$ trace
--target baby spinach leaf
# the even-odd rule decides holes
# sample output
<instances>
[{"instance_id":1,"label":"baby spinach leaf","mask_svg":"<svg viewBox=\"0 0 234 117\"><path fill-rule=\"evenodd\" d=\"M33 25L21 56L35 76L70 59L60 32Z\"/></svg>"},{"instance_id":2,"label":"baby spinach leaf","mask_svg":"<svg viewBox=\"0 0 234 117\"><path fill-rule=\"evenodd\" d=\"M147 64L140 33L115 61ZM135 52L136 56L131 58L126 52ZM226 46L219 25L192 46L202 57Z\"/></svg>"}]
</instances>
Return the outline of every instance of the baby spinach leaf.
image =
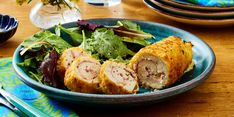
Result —
<instances>
[{"instance_id":1,"label":"baby spinach leaf","mask_svg":"<svg viewBox=\"0 0 234 117\"><path fill-rule=\"evenodd\" d=\"M64 26L58 25L57 25L55 29L56 34L58 35L59 34L60 36L60 31L63 31L68 34L71 38L72 44L73 46L77 46L81 44L83 39L82 36L82 34L78 33L77 29L71 28L72 29L66 28L62 27Z\"/></svg>"}]
</instances>

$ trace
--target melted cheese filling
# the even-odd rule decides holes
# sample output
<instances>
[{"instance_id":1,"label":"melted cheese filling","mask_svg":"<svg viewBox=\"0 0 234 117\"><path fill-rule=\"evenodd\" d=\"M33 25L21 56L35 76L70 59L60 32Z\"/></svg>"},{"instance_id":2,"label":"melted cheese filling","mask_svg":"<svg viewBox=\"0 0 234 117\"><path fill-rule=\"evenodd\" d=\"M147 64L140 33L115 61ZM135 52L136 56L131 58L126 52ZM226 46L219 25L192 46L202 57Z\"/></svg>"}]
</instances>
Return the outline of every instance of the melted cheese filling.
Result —
<instances>
[{"instance_id":1,"label":"melted cheese filling","mask_svg":"<svg viewBox=\"0 0 234 117\"><path fill-rule=\"evenodd\" d=\"M147 86L145 87L156 88L162 88L167 81L167 69L165 63L157 57L152 56L148 55L146 56L142 56L134 66L134 70L135 70L142 85Z\"/></svg>"}]
</instances>

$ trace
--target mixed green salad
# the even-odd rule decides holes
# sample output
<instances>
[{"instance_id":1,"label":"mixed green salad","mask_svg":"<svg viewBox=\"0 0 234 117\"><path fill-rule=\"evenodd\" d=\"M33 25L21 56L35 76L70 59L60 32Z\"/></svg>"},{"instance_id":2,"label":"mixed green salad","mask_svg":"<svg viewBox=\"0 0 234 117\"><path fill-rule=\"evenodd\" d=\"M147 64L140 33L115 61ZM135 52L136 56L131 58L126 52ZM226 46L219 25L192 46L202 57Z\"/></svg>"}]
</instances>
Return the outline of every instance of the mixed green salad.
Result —
<instances>
[{"instance_id":1,"label":"mixed green salad","mask_svg":"<svg viewBox=\"0 0 234 117\"><path fill-rule=\"evenodd\" d=\"M110 60L110 59L114 61L128 63L128 60L141 48L150 44L150 40L149 42L148 39L154 39L153 35L150 34L143 31L139 25L129 20L125 20L117 21L116 25L112 26L99 25L90 23L85 20L79 20L77 23L77 27L70 28L66 28L61 25L55 26L55 30L51 32L47 30L37 33L31 37L25 40L22 44L22 50L20 51L20 55L22 58L22 62L18 64L26 73L39 82L43 83L50 86L61 88L63 87L63 83L60 83L57 77L56 69L57 61L60 55L65 50L72 47L80 47L97 59L100 60L101 63L106 60ZM67 37L66 39L61 38L63 37Z\"/></svg>"}]
</instances>

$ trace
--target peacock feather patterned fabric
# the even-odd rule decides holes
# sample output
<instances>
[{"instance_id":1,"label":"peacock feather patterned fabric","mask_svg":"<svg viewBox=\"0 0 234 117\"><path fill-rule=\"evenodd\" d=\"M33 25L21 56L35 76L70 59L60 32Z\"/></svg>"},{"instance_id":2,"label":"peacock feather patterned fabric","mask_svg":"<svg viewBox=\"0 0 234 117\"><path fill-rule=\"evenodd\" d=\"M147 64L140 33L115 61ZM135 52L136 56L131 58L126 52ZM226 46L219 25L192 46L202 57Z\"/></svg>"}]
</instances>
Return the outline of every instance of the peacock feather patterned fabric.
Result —
<instances>
[{"instance_id":1,"label":"peacock feather patterned fabric","mask_svg":"<svg viewBox=\"0 0 234 117\"><path fill-rule=\"evenodd\" d=\"M12 64L12 58L2 58L4 59L0 59L0 82L3 85L4 89L22 99L26 102L31 105L52 117L78 117L78 115L70 109L63 106L58 102L49 98L45 95L31 88L22 82L18 79L16 74L13 69ZM19 117L7 108L1 105L0 106L0 117ZM1 95L0 98L2 98Z\"/></svg>"},{"instance_id":2,"label":"peacock feather patterned fabric","mask_svg":"<svg viewBox=\"0 0 234 117\"><path fill-rule=\"evenodd\" d=\"M230 6L234 6L234 0L176 0L174 1L182 2L186 2L186 1L196 4L203 6L209 6L213 7L216 6L221 7Z\"/></svg>"}]
</instances>

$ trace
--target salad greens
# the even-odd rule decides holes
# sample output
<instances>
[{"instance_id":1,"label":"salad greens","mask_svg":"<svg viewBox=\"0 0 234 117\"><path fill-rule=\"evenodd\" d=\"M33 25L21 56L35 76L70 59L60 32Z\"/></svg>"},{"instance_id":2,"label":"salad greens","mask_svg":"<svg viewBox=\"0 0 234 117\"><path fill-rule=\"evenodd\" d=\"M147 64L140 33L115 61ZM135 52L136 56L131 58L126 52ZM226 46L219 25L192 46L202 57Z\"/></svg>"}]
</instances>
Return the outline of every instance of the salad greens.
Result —
<instances>
[{"instance_id":1,"label":"salad greens","mask_svg":"<svg viewBox=\"0 0 234 117\"><path fill-rule=\"evenodd\" d=\"M41 32L37 33L33 36L25 40L22 44L25 48L25 49L38 48L44 45L48 45L54 47L59 54L60 52L60 54L65 50L71 47L73 47L64 40L60 37L48 31L43 31L45 32ZM21 56L23 54L22 52Z\"/></svg>"},{"instance_id":2,"label":"salad greens","mask_svg":"<svg viewBox=\"0 0 234 117\"><path fill-rule=\"evenodd\" d=\"M64 26L58 25L58 27L57 25L55 29L56 35L60 36L60 32L63 31L68 34L71 38L72 44L73 46L77 46L81 44L83 39L82 34L81 35L75 27L75 29L73 28L69 29L62 27Z\"/></svg>"},{"instance_id":3,"label":"salad greens","mask_svg":"<svg viewBox=\"0 0 234 117\"><path fill-rule=\"evenodd\" d=\"M132 55L132 57L135 53L126 47L126 45L121 41L120 37L114 34L113 30L112 30L105 28L99 28L94 31L92 37L85 40L84 40L82 45L84 49L92 54L94 54L100 58L110 59L114 59L118 57L125 57L128 55Z\"/></svg>"},{"instance_id":4,"label":"salad greens","mask_svg":"<svg viewBox=\"0 0 234 117\"><path fill-rule=\"evenodd\" d=\"M43 31L45 32L41 32L37 33L33 36L25 40L22 44L23 48L20 53L20 54L23 58L23 62L17 64L20 66L25 70L23 71L27 71L30 76L40 82L46 83L51 86L56 87L58 87L58 81L54 79L56 74L53 69L57 68L55 64L51 64L54 62L47 62L48 58L52 58L48 60L50 61L52 60L57 62L57 58L55 57L59 55L57 54L61 54L64 50L73 47L65 41L60 37L48 31ZM44 71L48 68L53 71L47 72ZM42 65L47 67L41 67Z\"/></svg>"},{"instance_id":5,"label":"salad greens","mask_svg":"<svg viewBox=\"0 0 234 117\"><path fill-rule=\"evenodd\" d=\"M120 26L122 26L126 28L134 31L138 31L143 32L140 27L140 26L135 23L132 22L128 20L124 20L120 21L117 21L117 25Z\"/></svg>"},{"instance_id":6,"label":"salad greens","mask_svg":"<svg viewBox=\"0 0 234 117\"><path fill-rule=\"evenodd\" d=\"M115 26L108 26L102 25L92 24L84 20L77 21L77 27L70 28L66 28L61 25L57 25L55 28L55 34L49 31L45 31L37 33L33 36L27 39L21 44L23 47L20 53L22 57L22 62L17 64L20 66L33 78L39 82L55 87L60 87L64 85L57 78L56 67L59 56L65 50L72 47L81 47L89 53L94 57L102 62L106 60L110 60L125 63L127 64L133 55L141 48L150 44L150 42L146 40L149 38L154 38L151 34L144 32L136 23L126 20L118 21ZM65 39L62 38L64 34L68 35L70 38L69 42Z\"/></svg>"},{"instance_id":7,"label":"salad greens","mask_svg":"<svg viewBox=\"0 0 234 117\"><path fill-rule=\"evenodd\" d=\"M58 87L58 80L56 80L56 69L57 61L59 58L59 56L57 52L55 51L57 50L52 50L41 64L39 68L39 69L43 75L43 82L49 85L54 87Z\"/></svg>"},{"instance_id":8,"label":"salad greens","mask_svg":"<svg viewBox=\"0 0 234 117\"><path fill-rule=\"evenodd\" d=\"M118 28L114 28L115 33L118 35L125 37L134 37L134 39L144 40L146 38L154 38L154 36L141 30L140 26L135 23L132 22L128 20L121 20L123 21L118 21L117 24L117 26L119 26Z\"/></svg>"}]
</instances>

